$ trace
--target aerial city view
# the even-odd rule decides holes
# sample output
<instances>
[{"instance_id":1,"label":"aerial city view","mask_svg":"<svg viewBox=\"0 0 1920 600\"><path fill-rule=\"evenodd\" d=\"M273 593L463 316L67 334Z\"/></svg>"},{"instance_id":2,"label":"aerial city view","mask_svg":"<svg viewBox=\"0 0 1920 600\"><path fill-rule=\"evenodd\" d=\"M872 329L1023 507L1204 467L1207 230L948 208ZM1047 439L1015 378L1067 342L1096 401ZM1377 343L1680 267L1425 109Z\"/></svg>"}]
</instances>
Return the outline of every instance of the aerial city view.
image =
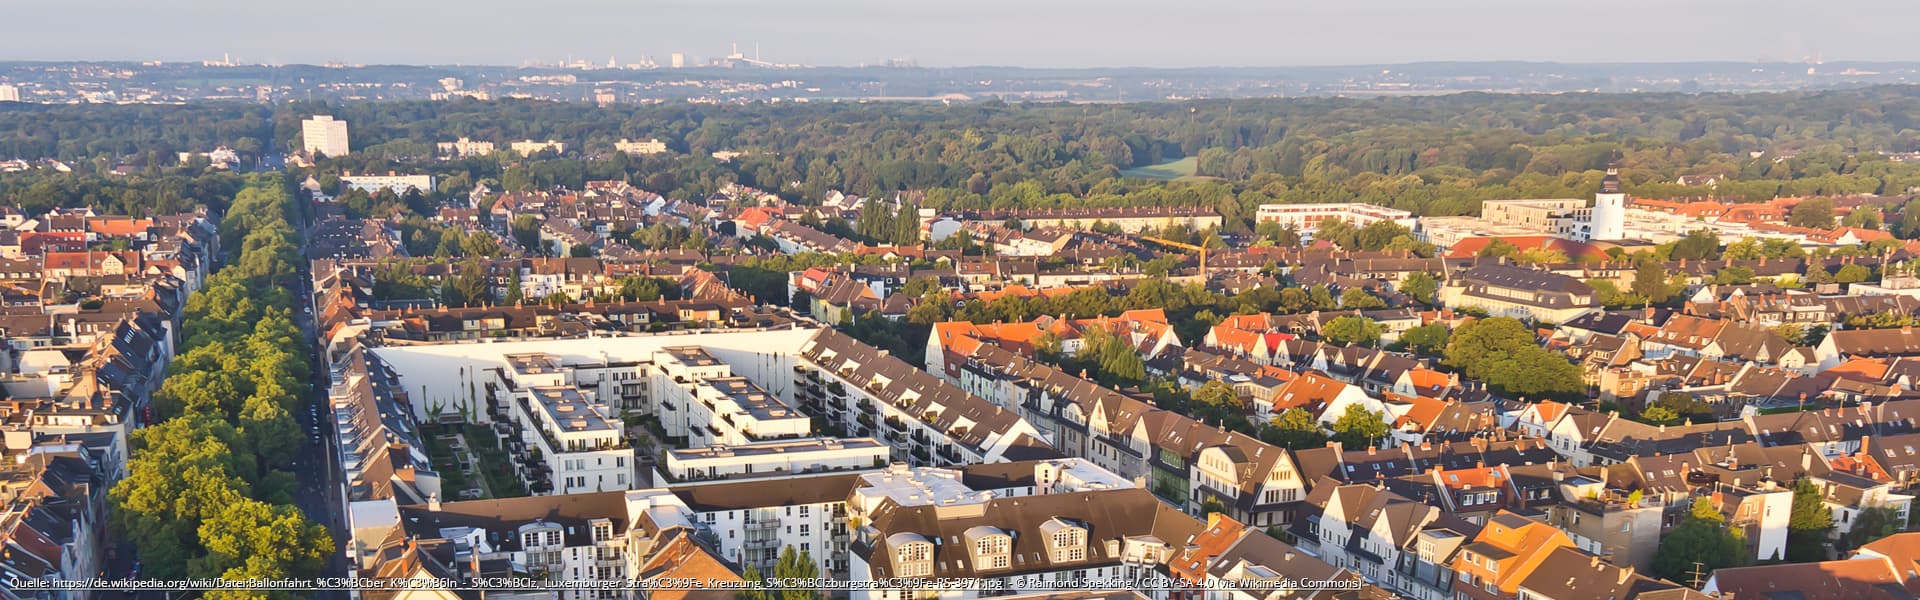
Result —
<instances>
[{"instance_id":1,"label":"aerial city view","mask_svg":"<svg viewBox=\"0 0 1920 600\"><path fill-rule=\"evenodd\" d=\"M173 598L823 600L1912 600L1920 595L1920 49L1896 23L1920 19L1920 4L1623 0L1606 6L1488 0L1256 3L1053 0L908 3L871 0L257 4L76 1L9 6L0 54L0 599Z\"/></svg>"}]
</instances>

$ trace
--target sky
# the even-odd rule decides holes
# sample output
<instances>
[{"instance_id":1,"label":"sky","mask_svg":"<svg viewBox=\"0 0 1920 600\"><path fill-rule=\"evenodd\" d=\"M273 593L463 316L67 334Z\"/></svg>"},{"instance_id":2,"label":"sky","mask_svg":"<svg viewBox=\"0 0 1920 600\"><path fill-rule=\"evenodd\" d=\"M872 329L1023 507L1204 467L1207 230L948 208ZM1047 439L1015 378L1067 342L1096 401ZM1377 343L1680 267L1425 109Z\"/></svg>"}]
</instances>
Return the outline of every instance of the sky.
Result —
<instances>
[{"instance_id":1,"label":"sky","mask_svg":"<svg viewBox=\"0 0 1920 600\"><path fill-rule=\"evenodd\" d=\"M230 55L249 63L476 64L511 65L576 58L633 64L645 56L663 64L674 51L698 60L725 55L733 42L751 57L756 44L764 60L820 66L873 64L908 57L923 66L1148 67L1349 65L1442 61L1662 62L1786 60L1920 61L1920 46L1900 24L1920 20L1920 3L1912 0L1373 0L526 0L335 0L327 2L204 0L159 3L149 0L2 1L6 23L0 23L0 60L198 60Z\"/></svg>"}]
</instances>

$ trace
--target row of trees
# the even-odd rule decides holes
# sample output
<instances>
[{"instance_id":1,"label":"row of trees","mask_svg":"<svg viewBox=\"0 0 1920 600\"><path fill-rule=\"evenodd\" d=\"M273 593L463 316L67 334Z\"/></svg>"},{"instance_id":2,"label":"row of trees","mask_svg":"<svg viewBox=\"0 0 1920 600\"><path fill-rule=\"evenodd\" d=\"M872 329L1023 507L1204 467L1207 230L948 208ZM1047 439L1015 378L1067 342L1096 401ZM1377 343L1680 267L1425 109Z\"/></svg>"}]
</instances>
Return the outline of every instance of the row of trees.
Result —
<instances>
[{"instance_id":1,"label":"row of trees","mask_svg":"<svg viewBox=\"0 0 1920 600\"><path fill-rule=\"evenodd\" d=\"M308 520L292 502L298 487L291 470L302 436L293 415L305 400L308 342L293 321L291 292L298 276L296 234L290 222L291 195L284 179L263 175L249 177L221 225L222 240L234 251L226 267L211 277L185 308L182 349L152 403L158 424L135 431L128 476L110 490L112 524L123 537L133 542L152 577L298 578L316 576L335 547L325 528ZM209 597L246 595L215 591Z\"/></svg>"}]
</instances>

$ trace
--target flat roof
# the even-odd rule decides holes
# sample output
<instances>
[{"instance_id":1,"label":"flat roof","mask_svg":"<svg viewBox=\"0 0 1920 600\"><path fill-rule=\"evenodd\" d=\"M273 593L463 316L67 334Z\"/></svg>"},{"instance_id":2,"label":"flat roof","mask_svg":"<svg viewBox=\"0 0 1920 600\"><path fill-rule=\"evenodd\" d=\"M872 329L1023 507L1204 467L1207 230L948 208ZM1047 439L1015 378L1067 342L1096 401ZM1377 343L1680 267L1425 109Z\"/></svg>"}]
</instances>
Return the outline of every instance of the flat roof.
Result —
<instances>
[{"instance_id":1,"label":"flat roof","mask_svg":"<svg viewBox=\"0 0 1920 600\"><path fill-rule=\"evenodd\" d=\"M778 398L768 393L744 377L727 377L705 378L699 383L714 390L737 405L741 410L757 420L764 421L777 419L810 418L805 414L794 409Z\"/></svg>"},{"instance_id":2,"label":"flat roof","mask_svg":"<svg viewBox=\"0 0 1920 600\"><path fill-rule=\"evenodd\" d=\"M561 386L540 386L529 388L528 393L557 429L569 432L617 431L610 421L600 414L576 388Z\"/></svg>"},{"instance_id":3,"label":"flat roof","mask_svg":"<svg viewBox=\"0 0 1920 600\"><path fill-rule=\"evenodd\" d=\"M556 355L540 353L505 354L505 359L512 370L519 374L544 374L557 372L561 371L561 361Z\"/></svg>"},{"instance_id":4,"label":"flat roof","mask_svg":"<svg viewBox=\"0 0 1920 600\"><path fill-rule=\"evenodd\" d=\"M698 448L677 449L669 451L674 460L693 460L713 458L764 456L826 451L882 449L887 447L876 440L868 437L839 439L822 437L801 439L777 440L738 445L717 445Z\"/></svg>"},{"instance_id":5,"label":"flat roof","mask_svg":"<svg viewBox=\"0 0 1920 600\"><path fill-rule=\"evenodd\" d=\"M705 348L697 346L676 346L663 348L661 352L667 355L675 361L688 366L715 366L724 364L709 353Z\"/></svg>"}]
</instances>

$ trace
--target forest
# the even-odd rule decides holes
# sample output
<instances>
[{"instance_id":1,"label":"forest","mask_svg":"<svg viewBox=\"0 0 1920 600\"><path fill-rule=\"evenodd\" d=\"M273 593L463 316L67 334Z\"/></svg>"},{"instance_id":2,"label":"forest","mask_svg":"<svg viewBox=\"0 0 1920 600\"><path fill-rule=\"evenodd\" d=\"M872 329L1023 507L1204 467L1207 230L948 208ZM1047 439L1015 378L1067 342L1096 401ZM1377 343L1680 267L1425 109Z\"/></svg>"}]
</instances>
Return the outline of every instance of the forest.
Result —
<instances>
[{"instance_id":1,"label":"forest","mask_svg":"<svg viewBox=\"0 0 1920 600\"><path fill-rule=\"evenodd\" d=\"M926 192L923 206L938 209L1145 205L1210 206L1227 216L1230 230L1248 229L1258 204L1366 201L1433 215L1475 214L1485 198L1582 197L1596 190L1602 169L1617 160L1630 193L1646 197L1718 196L1738 200L1764 200L1780 195L1901 194L1920 185L1920 165L1894 161L1885 154L1920 150L1913 114L1920 111L1920 87L1879 87L1854 90L1765 94L1504 95L1474 94L1413 98L1217 100L1096 105L1039 103L703 105L681 103L604 106L527 100L154 106L11 106L0 109L0 157L64 159L80 171L103 171L125 163L145 170L128 177L151 178L180 151L227 145L248 156L297 150L300 118L327 113L350 122L355 153L322 161L317 171L329 186L343 170L427 172L440 176L439 200L482 184L513 191L579 186L587 180L618 179L676 198L699 198L733 181L802 201L815 201L830 189L871 196L906 189ZM565 154L529 157L500 154L450 161L434 161L434 143L462 137L499 142L551 138L568 144ZM110 198L112 193L36 171L0 179L0 196L56 204L58 195ZM1197 159L1198 175L1171 182L1122 176L1122 171L1186 158ZM628 157L611 149L621 139L663 139L669 154ZM1713 177L1712 186L1679 185L1682 175ZM709 155L722 150L744 153L725 162Z\"/></svg>"}]
</instances>

